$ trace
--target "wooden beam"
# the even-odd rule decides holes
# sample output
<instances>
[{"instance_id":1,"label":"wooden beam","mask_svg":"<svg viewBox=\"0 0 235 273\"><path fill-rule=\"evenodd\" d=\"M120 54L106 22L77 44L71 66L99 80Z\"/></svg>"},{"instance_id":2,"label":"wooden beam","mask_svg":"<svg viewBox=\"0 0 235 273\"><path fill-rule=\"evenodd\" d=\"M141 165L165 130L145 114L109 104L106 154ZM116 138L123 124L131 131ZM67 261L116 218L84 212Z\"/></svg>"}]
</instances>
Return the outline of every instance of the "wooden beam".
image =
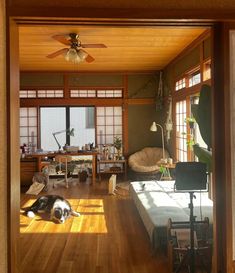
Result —
<instances>
[{"instance_id":1,"label":"wooden beam","mask_svg":"<svg viewBox=\"0 0 235 273\"><path fill-rule=\"evenodd\" d=\"M225 136L226 129L225 114L228 111L229 105L225 105L224 72L225 67L224 56L226 45L224 34L224 24L217 24L214 29L213 34L213 42L212 74L213 76L212 80L213 94L212 98L213 102L212 104L213 110L212 120L213 136L213 148L212 146L213 154L213 179L214 207L213 226L214 238L213 265L214 267L213 272L230 272L227 262L228 256L228 249L229 247L227 239L227 229L226 225L229 221L229 214L226 199L226 183L227 185L226 168L230 167L226 165L226 154L230 151L229 140L228 142L229 135Z\"/></svg>"},{"instance_id":2,"label":"wooden beam","mask_svg":"<svg viewBox=\"0 0 235 273\"><path fill-rule=\"evenodd\" d=\"M128 101L128 105L144 105L151 104L155 104L156 100L155 102L155 98L130 98L126 101Z\"/></svg>"},{"instance_id":3,"label":"wooden beam","mask_svg":"<svg viewBox=\"0 0 235 273\"><path fill-rule=\"evenodd\" d=\"M181 8L177 9L161 8L127 8L129 9L121 8L85 8L53 7L53 9L46 7L34 7L26 6L28 7L12 5L9 10L10 16L15 17L20 21L19 19L24 19L24 23L28 23L32 24L34 18L40 20L44 18L51 22L52 21L51 17L54 17L54 23L58 22L58 18L63 18L67 21L70 20L72 21L77 20L81 25L83 22L90 23L92 17L94 21L93 24L117 24L122 25L133 22L137 24L147 24L160 23L165 24L168 22L181 25L187 23L196 24L200 23L204 25L219 19L234 19L235 9L231 8L226 9L218 8L210 9L210 13L207 9L198 8L190 9L183 9ZM124 22L120 19L125 19ZM32 18L25 18L30 17Z\"/></svg>"},{"instance_id":4,"label":"wooden beam","mask_svg":"<svg viewBox=\"0 0 235 273\"><path fill-rule=\"evenodd\" d=\"M8 142L7 148L8 182L8 230L9 234L8 239L8 245L9 249L8 254L8 272L14 273L18 273L19 255L19 230L20 192L20 174L19 131L19 92L18 94L19 86L19 40L18 27L13 20L10 20L7 25L7 43L9 46L7 50L7 90L9 90L9 95L7 99L7 122L8 126L7 130Z\"/></svg>"},{"instance_id":5,"label":"wooden beam","mask_svg":"<svg viewBox=\"0 0 235 273\"><path fill-rule=\"evenodd\" d=\"M41 98L39 99L21 99L20 102L20 107L26 107L47 106L85 106L89 105L104 106L118 106L122 105L123 101L121 98L109 99L86 98L68 98L70 99L64 98L51 98L53 99L47 98Z\"/></svg>"}]
</instances>

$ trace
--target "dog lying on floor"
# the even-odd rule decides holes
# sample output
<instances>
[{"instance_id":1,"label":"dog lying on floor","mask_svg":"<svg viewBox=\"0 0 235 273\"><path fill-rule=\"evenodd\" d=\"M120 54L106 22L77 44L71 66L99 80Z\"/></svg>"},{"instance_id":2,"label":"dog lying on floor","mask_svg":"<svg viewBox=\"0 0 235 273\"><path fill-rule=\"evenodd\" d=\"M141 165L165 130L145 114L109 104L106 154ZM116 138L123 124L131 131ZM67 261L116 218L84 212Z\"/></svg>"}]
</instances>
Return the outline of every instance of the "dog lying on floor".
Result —
<instances>
[{"instance_id":1,"label":"dog lying on floor","mask_svg":"<svg viewBox=\"0 0 235 273\"><path fill-rule=\"evenodd\" d=\"M46 195L40 197L29 207L24 209L28 217L33 218L35 215L35 213L42 212L49 213L50 217L51 220L56 221L60 223L64 223L66 219L72 215L75 216L80 216L80 214L79 213L74 211L71 206L69 202L62 197L58 195Z\"/></svg>"}]
</instances>

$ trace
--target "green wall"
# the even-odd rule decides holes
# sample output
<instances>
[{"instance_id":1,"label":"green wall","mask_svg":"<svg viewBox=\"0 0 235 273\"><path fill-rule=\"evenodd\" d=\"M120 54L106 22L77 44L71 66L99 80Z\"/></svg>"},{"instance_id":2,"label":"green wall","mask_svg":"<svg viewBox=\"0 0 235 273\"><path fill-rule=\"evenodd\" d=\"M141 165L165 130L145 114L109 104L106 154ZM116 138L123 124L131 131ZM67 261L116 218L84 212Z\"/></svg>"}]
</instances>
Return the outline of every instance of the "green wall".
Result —
<instances>
[{"instance_id":1,"label":"green wall","mask_svg":"<svg viewBox=\"0 0 235 273\"><path fill-rule=\"evenodd\" d=\"M128 94L129 98L144 98L155 97L157 93L158 84L159 78L159 73L155 73L157 74L140 74L128 75Z\"/></svg>"},{"instance_id":2,"label":"green wall","mask_svg":"<svg viewBox=\"0 0 235 273\"><path fill-rule=\"evenodd\" d=\"M71 74L69 78L69 86L92 86L96 87L103 86L122 86L123 84L123 78L121 74L96 74L80 74L82 75Z\"/></svg>"},{"instance_id":3,"label":"green wall","mask_svg":"<svg viewBox=\"0 0 235 273\"><path fill-rule=\"evenodd\" d=\"M49 86L63 87L64 84L63 75L62 73L25 73L25 72L20 74L20 86L30 87L37 86L42 86L40 87L46 86L51 87Z\"/></svg>"},{"instance_id":4,"label":"green wall","mask_svg":"<svg viewBox=\"0 0 235 273\"><path fill-rule=\"evenodd\" d=\"M128 109L128 120L129 150L128 155L147 146L161 146L161 134L150 132L149 128L154 120L161 124L161 113L155 111L155 105L130 105ZM155 98L158 87L158 83L159 73L152 74L142 74L133 74L127 75L128 94L129 98ZM105 74L70 74L69 79L69 85L78 87L79 86L85 87L86 86L90 87L93 86L97 87L101 86L115 86L124 87L124 78L122 74ZM62 73L21 73L20 83L22 87L24 86L28 87L41 86L59 86L63 87L64 81Z\"/></svg>"},{"instance_id":5,"label":"green wall","mask_svg":"<svg viewBox=\"0 0 235 273\"><path fill-rule=\"evenodd\" d=\"M155 105L130 105L128 108L128 114L129 118L128 122L129 144L129 155L145 147L159 146L160 147L162 146L161 139L161 132L151 132L150 127L153 121L156 121L160 113L156 114Z\"/></svg>"}]
</instances>

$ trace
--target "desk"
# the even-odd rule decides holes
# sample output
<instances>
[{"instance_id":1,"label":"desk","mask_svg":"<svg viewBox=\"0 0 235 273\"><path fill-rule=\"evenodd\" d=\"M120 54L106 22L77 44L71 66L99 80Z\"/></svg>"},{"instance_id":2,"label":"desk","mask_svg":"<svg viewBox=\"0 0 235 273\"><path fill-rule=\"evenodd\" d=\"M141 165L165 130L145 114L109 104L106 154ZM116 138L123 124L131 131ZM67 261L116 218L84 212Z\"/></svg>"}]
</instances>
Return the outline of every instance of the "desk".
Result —
<instances>
[{"instance_id":1,"label":"desk","mask_svg":"<svg viewBox=\"0 0 235 273\"><path fill-rule=\"evenodd\" d=\"M101 180L101 174L124 174L125 181L127 178L127 163L126 159L122 159L124 160L100 160L97 162L98 166L97 167L97 171L99 174L99 180ZM111 165L111 167L109 166L106 170L106 165ZM104 167L104 169L101 169L101 165L105 166ZM116 167L118 168L115 168Z\"/></svg>"},{"instance_id":2,"label":"desk","mask_svg":"<svg viewBox=\"0 0 235 273\"><path fill-rule=\"evenodd\" d=\"M40 172L41 172L42 167L46 165L42 163L44 162L41 160L46 157L51 158L53 158L58 155L69 156L92 156L92 183L95 184L96 180L96 158L98 153L94 151L86 151L82 152L66 152L60 153L56 152L52 153L39 153L29 154L25 157L30 158L36 158L37 160L37 171Z\"/></svg>"}]
</instances>

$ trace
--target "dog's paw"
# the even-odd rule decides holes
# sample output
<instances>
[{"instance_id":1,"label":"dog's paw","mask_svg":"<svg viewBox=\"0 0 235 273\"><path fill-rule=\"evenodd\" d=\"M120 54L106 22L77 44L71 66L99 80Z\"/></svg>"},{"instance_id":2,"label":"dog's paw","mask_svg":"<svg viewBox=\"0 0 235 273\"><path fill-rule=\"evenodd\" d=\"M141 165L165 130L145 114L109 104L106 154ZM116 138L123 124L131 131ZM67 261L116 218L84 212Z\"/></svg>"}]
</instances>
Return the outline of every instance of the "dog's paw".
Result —
<instances>
[{"instance_id":1,"label":"dog's paw","mask_svg":"<svg viewBox=\"0 0 235 273\"><path fill-rule=\"evenodd\" d=\"M72 215L78 217L80 216L80 213L75 211L72 211Z\"/></svg>"},{"instance_id":2,"label":"dog's paw","mask_svg":"<svg viewBox=\"0 0 235 273\"><path fill-rule=\"evenodd\" d=\"M28 210L27 215L29 218L34 218L35 215L33 211L29 211Z\"/></svg>"}]
</instances>

